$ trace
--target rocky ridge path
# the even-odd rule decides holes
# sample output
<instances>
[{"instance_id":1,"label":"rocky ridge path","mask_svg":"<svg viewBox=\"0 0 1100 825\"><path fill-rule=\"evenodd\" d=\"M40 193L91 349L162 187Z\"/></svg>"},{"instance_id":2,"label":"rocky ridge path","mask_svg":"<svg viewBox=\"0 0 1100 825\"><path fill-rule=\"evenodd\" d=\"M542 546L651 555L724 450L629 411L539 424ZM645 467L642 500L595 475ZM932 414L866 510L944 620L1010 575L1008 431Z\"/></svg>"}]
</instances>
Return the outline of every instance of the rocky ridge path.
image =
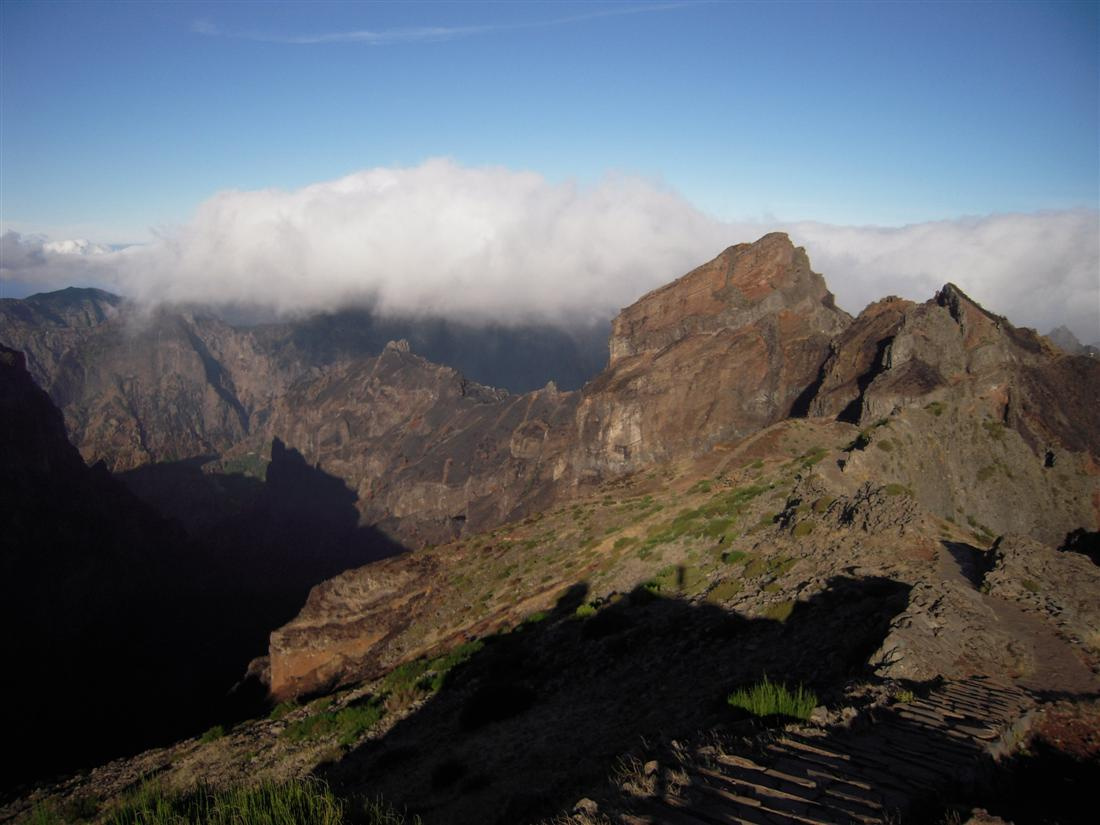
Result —
<instances>
[{"instance_id":1,"label":"rocky ridge path","mask_svg":"<svg viewBox=\"0 0 1100 825\"><path fill-rule=\"evenodd\" d=\"M926 697L874 711L868 726L837 732L783 732L752 758L720 753L686 768L686 781L639 802L632 813L620 817L624 825L715 825L719 823L743 823L747 825L869 823L887 821L917 802L974 779L985 764L1007 744L1036 703L1026 690L1004 683L979 677L944 683Z\"/></svg>"}]
</instances>

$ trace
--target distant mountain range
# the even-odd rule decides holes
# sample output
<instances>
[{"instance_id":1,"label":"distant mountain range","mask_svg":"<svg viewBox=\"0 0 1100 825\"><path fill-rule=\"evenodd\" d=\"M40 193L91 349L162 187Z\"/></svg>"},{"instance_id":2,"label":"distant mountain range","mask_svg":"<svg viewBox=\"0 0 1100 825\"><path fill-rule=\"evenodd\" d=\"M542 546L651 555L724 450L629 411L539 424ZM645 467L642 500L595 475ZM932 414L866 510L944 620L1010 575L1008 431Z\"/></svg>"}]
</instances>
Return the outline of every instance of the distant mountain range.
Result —
<instances>
[{"instance_id":1,"label":"distant mountain range","mask_svg":"<svg viewBox=\"0 0 1100 825\"><path fill-rule=\"evenodd\" d=\"M722 728L728 690L765 674L811 684L828 705L820 719L875 719L856 694L882 697L982 675L1043 695L1076 695L1100 688L1094 553L1100 509L1100 359L1058 330L1047 338L986 311L951 283L923 303L885 297L853 318L840 308L803 251L778 232L734 247L621 311L598 347L595 330L461 326L442 320L397 322L354 311L284 323L238 326L191 307L142 310L102 290L72 289L0 303L0 401L3 405L4 597L9 625L21 627L14 658L37 676L14 678L5 699L13 742L29 756L11 784L199 732L205 725L241 723L215 745L193 740L104 768L49 792L71 801L93 787L101 799L122 793L142 772L180 778L197 763L219 783L319 773L347 795L377 789L429 822L536 822L594 790L642 736L668 743ZM91 673L92 716L64 700ZM65 734L80 744L61 753L38 747ZM28 795L16 791L0 816L28 810ZM353 717L364 721L349 733L334 726Z\"/></svg>"}]
</instances>

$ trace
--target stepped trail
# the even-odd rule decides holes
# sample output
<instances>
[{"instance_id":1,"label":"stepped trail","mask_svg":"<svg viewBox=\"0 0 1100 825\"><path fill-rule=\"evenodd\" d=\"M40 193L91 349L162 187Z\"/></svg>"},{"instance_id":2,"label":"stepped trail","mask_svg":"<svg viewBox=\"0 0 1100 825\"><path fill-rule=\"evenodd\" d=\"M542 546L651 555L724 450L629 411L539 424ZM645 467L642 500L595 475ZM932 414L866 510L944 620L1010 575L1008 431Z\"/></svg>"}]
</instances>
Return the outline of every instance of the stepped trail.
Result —
<instances>
[{"instance_id":1,"label":"stepped trail","mask_svg":"<svg viewBox=\"0 0 1100 825\"><path fill-rule=\"evenodd\" d=\"M972 785L991 766L992 760L1011 750L1042 700L1067 694L1096 695L1100 686L1091 672L1047 623L1002 598L982 595L1002 627L1034 651L1035 669L1012 680L976 676L942 683L924 697L870 711L848 731L783 731L751 757L716 752L692 754L675 786L658 787L652 796L638 800L631 813L620 818L627 825L715 825L719 823L823 825L888 821L923 801ZM975 586L975 561L940 553L939 574L947 581Z\"/></svg>"}]
</instances>

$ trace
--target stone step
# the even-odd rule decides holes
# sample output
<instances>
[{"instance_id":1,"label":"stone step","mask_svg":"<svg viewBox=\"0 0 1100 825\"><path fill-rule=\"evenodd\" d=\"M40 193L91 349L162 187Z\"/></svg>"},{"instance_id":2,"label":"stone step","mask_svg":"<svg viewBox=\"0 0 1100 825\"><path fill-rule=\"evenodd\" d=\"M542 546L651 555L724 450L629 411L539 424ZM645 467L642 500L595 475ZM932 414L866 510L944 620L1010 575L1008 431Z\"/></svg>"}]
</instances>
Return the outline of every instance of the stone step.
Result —
<instances>
[{"instance_id":1,"label":"stone step","mask_svg":"<svg viewBox=\"0 0 1100 825\"><path fill-rule=\"evenodd\" d=\"M839 768L821 762L800 752L792 750L786 750L776 747L773 752L775 757L772 767L783 773L801 777L823 788L837 782L843 782L845 777L851 773L852 769L850 765Z\"/></svg>"},{"instance_id":2,"label":"stone step","mask_svg":"<svg viewBox=\"0 0 1100 825\"><path fill-rule=\"evenodd\" d=\"M1034 704L1030 696L1014 688L977 678L943 685L929 695L879 711L868 726L857 730L823 735L789 730L765 745L763 755L753 758L726 753L714 758L709 767L692 768L686 794L642 801L643 809L621 819L624 825L726 825L839 825L852 822L868 825L890 819L917 797L941 792L960 780L967 780L987 756L987 746Z\"/></svg>"},{"instance_id":3,"label":"stone step","mask_svg":"<svg viewBox=\"0 0 1100 825\"><path fill-rule=\"evenodd\" d=\"M944 703L932 702L925 700L915 700L915 701L892 706L893 711L909 710L929 715L937 719L947 719L956 718L961 720L968 718L966 714L953 710Z\"/></svg>"},{"instance_id":4,"label":"stone step","mask_svg":"<svg viewBox=\"0 0 1100 825\"><path fill-rule=\"evenodd\" d=\"M766 767L748 758L732 754L722 754L716 757L716 761L722 764L747 770L764 771Z\"/></svg>"},{"instance_id":5,"label":"stone step","mask_svg":"<svg viewBox=\"0 0 1100 825\"><path fill-rule=\"evenodd\" d=\"M748 823L752 825L769 825L790 820L776 819L763 810L758 801L740 797L735 794L726 794L706 784L694 788L691 800L669 797L661 801L665 806L690 815L708 823Z\"/></svg>"},{"instance_id":6,"label":"stone step","mask_svg":"<svg viewBox=\"0 0 1100 825\"><path fill-rule=\"evenodd\" d=\"M915 778L923 778L926 782L937 783L942 782L953 775L954 770L951 766L930 764L927 757L911 755L895 749L883 751L867 743L851 743L852 751L861 756L865 756L877 763L877 767L886 769Z\"/></svg>"},{"instance_id":7,"label":"stone step","mask_svg":"<svg viewBox=\"0 0 1100 825\"><path fill-rule=\"evenodd\" d=\"M753 813L767 821L786 823L803 823L803 825L837 825L850 820L845 816L840 816L826 808L818 806L796 806L787 801L774 799L762 800L731 793L720 788L708 784L699 787L704 792L720 799L731 801L744 806L747 799L749 811L742 807L741 813L750 817Z\"/></svg>"},{"instance_id":8,"label":"stone step","mask_svg":"<svg viewBox=\"0 0 1100 825\"><path fill-rule=\"evenodd\" d=\"M810 799L817 791L816 783L808 782L804 784L787 780L766 772L745 773L731 772L720 772L699 768L695 772L705 781L715 781L732 785L759 798L763 795L768 796L787 797L799 800Z\"/></svg>"}]
</instances>

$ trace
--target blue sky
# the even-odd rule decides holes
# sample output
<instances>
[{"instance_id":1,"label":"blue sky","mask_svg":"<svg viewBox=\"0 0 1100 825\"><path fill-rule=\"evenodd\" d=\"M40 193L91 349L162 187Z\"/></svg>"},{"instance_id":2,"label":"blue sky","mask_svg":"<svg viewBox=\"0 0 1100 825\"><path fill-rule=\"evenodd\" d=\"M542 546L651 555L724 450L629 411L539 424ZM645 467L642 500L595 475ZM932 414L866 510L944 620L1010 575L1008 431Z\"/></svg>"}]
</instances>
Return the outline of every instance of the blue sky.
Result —
<instances>
[{"instance_id":1,"label":"blue sky","mask_svg":"<svg viewBox=\"0 0 1100 825\"><path fill-rule=\"evenodd\" d=\"M724 220L760 218L888 225L993 213L1098 206L1098 6L1094 3L309 3L2 3L2 216L5 226L57 236L64 230L105 243L144 240L149 228L183 223L201 201L221 189L294 188L375 166L412 165L440 155L467 166L494 165L537 172L552 180L593 181L610 169L666 184L704 211Z\"/></svg>"},{"instance_id":2,"label":"blue sky","mask_svg":"<svg viewBox=\"0 0 1100 825\"><path fill-rule=\"evenodd\" d=\"M102 286L143 301L260 302L290 313L370 301L383 312L456 314L474 320L603 318L731 245L779 229L804 246L845 309L854 312L887 293L924 301L951 280L994 311L1045 331L1064 322L1086 341L1100 340L1100 8L1097 3L566 2L448 3L109 3L0 1L0 296L13 297L72 284Z\"/></svg>"}]
</instances>

